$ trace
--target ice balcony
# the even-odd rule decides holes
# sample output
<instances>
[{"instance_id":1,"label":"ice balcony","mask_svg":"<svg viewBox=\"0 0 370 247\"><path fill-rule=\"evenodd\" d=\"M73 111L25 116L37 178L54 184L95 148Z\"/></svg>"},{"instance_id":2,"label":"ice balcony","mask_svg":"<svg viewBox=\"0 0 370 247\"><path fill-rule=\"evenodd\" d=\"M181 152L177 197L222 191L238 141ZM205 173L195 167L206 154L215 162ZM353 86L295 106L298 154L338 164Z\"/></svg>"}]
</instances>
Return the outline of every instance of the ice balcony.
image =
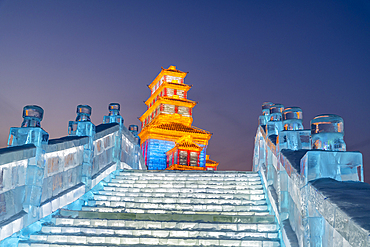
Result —
<instances>
[{"instance_id":1,"label":"ice balcony","mask_svg":"<svg viewBox=\"0 0 370 247\"><path fill-rule=\"evenodd\" d=\"M370 212L369 200L370 196L370 185L363 182L363 173L362 154L358 152L347 152L345 148L343 121L341 117L330 114L319 115L311 121L311 129L305 130L301 127L302 111L294 107L293 111L288 114L283 113L290 108L283 110L282 130L277 133L269 135L268 125L259 125L255 139L253 169L259 172L264 180L271 205L278 219L282 233L282 240L286 246L370 246L369 230ZM293 120L298 128L289 128ZM276 124L276 119L271 119L270 127Z\"/></svg>"}]
</instances>

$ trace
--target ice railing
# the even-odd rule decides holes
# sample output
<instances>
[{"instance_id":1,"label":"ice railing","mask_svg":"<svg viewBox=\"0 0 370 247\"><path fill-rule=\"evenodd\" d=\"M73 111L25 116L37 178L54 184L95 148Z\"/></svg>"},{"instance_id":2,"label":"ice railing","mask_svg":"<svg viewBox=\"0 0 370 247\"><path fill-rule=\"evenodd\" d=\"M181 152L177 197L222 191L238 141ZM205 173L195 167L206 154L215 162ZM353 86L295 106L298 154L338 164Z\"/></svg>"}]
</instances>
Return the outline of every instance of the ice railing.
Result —
<instances>
[{"instance_id":1,"label":"ice railing","mask_svg":"<svg viewBox=\"0 0 370 247\"><path fill-rule=\"evenodd\" d=\"M302 124L302 111L298 108L285 108L279 104L273 104L268 102L263 105L263 114L259 119L259 125L255 139L253 170L259 172L265 185L271 208L275 214L280 225L282 240L286 246L370 246L369 230L370 212L369 200L370 196L370 185L363 182L363 173L362 154L358 152L351 152L345 151L343 121L339 116L326 114L315 117L311 122L311 129L305 131Z\"/></svg>"},{"instance_id":2,"label":"ice railing","mask_svg":"<svg viewBox=\"0 0 370 247\"><path fill-rule=\"evenodd\" d=\"M112 114L104 117L103 124L95 126L85 118L70 122L69 136L56 139L48 140L48 134L40 127L43 111L39 106L26 106L23 113L25 120L20 128L10 128L9 147L0 149L0 241L21 230L61 208L75 201L93 188L103 180L119 169L146 169L143 160L139 144L137 133L130 131L124 126L122 117L116 114ZM82 108L81 112L86 116L86 112Z\"/></svg>"}]
</instances>

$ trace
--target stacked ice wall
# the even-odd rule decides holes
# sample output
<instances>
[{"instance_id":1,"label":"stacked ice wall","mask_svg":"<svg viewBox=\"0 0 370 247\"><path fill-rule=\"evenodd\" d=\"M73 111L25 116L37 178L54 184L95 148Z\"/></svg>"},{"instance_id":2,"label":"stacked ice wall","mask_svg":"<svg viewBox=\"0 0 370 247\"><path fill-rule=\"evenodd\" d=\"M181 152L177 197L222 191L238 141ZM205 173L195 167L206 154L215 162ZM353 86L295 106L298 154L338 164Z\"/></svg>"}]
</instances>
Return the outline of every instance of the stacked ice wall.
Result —
<instances>
[{"instance_id":1,"label":"stacked ice wall","mask_svg":"<svg viewBox=\"0 0 370 247\"><path fill-rule=\"evenodd\" d=\"M263 114L259 117L259 127L256 135L253 164L253 169L260 172L265 184L272 208L277 216L282 232L283 241L286 246L366 246L370 245L369 234L370 227L364 223L367 216L370 221L370 208L365 201L357 198L370 198L370 185L363 183L362 156L360 152L346 152L346 146L343 138L344 134L343 119L337 115L329 114L320 115L311 120L311 129L305 130L302 123L302 110L297 107L284 108L281 104L274 105L269 102L262 105ZM343 197L343 189L348 194L353 194L352 198ZM355 210L359 211L364 210L363 214L354 214Z\"/></svg>"},{"instance_id":2,"label":"stacked ice wall","mask_svg":"<svg viewBox=\"0 0 370 247\"><path fill-rule=\"evenodd\" d=\"M76 121L70 121L68 131L69 135L58 139L49 140L49 135L40 127L44 112L40 106L26 106L23 110L24 121L20 127L10 127L9 142L9 148L0 149L0 241L16 232L23 230L15 238L21 236L23 231L29 231L28 226L40 219L49 215L58 209L76 200L90 190L102 180L118 169L141 169L145 168L140 148L135 137L123 124L123 118L116 116L114 121L96 126L90 121L91 107L81 104L77 108L77 116Z\"/></svg>"}]
</instances>

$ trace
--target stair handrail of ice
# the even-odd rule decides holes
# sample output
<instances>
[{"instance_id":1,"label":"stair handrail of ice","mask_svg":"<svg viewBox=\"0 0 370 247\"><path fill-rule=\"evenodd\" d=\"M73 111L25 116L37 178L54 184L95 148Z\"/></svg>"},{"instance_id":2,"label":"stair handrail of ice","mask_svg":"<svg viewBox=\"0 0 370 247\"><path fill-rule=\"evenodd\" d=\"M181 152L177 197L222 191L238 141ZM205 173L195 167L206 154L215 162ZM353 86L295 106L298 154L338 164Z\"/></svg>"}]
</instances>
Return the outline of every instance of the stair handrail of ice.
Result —
<instances>
[{"instance_id":1,"label":"stair handrail of ice","mask_svg":"<svg viewBox=\"0 0 370 247\"><path fill-rule=\"evenodd\" d=\"M103 179L116 170L123 169L146 169L143 160L141 150L134 136L125 126L114 123L96 125L96 133L93 139L94 150L91 159L85 148L91 137L83 136L68 136L51 140L45 147L37 147L31 144L0 149L0 241L8 237L40 219L65 206L76 200L96 185ZM26 198L41 193L41 200L36 198ZM92 166L89 173L86 165ZM91 164L85 164L89 159ZM36 180L29 183L30 179ZM31 167L37 167L32 171ZM39 190L37 193L31 190ZM37 185L32 186L27 184Z\"/></svg>"},{"instance_id":2,"label":"stair handrail of ice","mask_svg":"<svg viewBox=\"0 0 370 247\"><path fill-rule=\"evenodd\" d=\"M351 187L349 185L362 186L368 189L369 185L363 182L363 173L362 154L358 152L311 150L311 141L310 130L282 131L277 135L267 135L267 126L260 123L255 138L253 165L253 170L259 172L264 182L270 203L280 225L282 240L285 246L370 246L369 231L361 226L358 219L351 218L351 211L339 207L326 192L341 194L341 189ZM300 139L301 149L295 151L287 149L286 140L287 134ZM322 184L329 184L327 192L322 189ZM370 211L362 213L369 215Z\"/></svg>"}]
</instances>

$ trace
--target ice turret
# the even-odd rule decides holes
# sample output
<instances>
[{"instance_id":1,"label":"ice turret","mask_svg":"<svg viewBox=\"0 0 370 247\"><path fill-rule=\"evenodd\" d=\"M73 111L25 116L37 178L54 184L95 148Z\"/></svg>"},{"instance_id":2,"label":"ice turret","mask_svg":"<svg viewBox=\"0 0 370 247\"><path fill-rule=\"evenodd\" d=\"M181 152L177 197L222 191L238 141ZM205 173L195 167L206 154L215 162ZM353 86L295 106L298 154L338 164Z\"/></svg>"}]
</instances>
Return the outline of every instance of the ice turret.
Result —
<instances>
[{"instance_id":1,"label":"ice turret","mask_svg":"<svg viewBox=\"0 0 370 247\"><path fill-rule=\"evenodd\" d=\"M283 129L282 118L282 113L284 109L284 106L281 104L272 104L274 105L270 106L270 111L269 120L267 124L267 135L269 136L274 135L278 135L280 131L284 130Z\"/></svg>"},{"instance_id":2,"label":"ice turret","mask_svg":"<svg viewBox=\"0 0 370 247\"><path fill-rule=\"evenodd\" d=\"M315 117L311 122L311 131L312 145L312 149L318 149L332 151L346 151L346 145L343 139L344 135L344 127L343 120L340 116L332 114L323 114Z\"/></svg>"},{"instance_id":3,"label":"ice turret","mask_svg":"<svg viewBox=\"0 0 370 247\"><path fill-rule=\"evenodd\" d=\"M95 126L91 121L90 117L91 115L92 109L90 106L86 105L78 105L77 108L77 116L75 121L69 121L68 134L74 136L93 136L95 133Z\"/></svg>"},{"instance_id":4,"label":"ice turret","mask_svg":"<svg viewBox=\"0 0 370 247\"><path fill-rule=\"evenodd\" d=\"M41 128L41 122L43 118L43 114L44 112L42 108L38 106L34 105L28 105L23 108L23 117L24 119L22 123L20 128L18 127L14 127L10 128L10 132L8 140L8 146L17 146L27 144L33 144L39 148L42 144L47 144L49 139L49 134Z\"/></svg>"},{"instance_id":5,"label":"ice turret","mask_svg":"<svg viewBox=\"0 0 370 247\"><path fill-rule=\"evenodd\" d=\"M271 102L264 102L262 105L262 114L263 115L259 116L259 125L267 125L268 120L269 120L268 118L270 114L270 107L274 104Z\"/></svg>"},{"instance_id":6,"label":"ice turret","mask_svg":"<svg viewBox=\"0 0 370 247\"><path fill-rule=\"evenodd\" d=\"M109 113L109 115L108 116L104 116L103 121L104 124L111 123L118 123L123 126L124 120L120 114L120 104L118 103L110 103L108 107Z\"/></svg>"},{"instance_id":7,"label":"ice turret","mask_svg":"<svg viewBox=\"0 0 370 247\"><path fill-rule=\"evenodd\" d=\"M132 133L135 138L135 141L136 139L138 145L140 145L140 137L138 135L138 126L136 125L129 125L129 126L128 130Z\"/></svg>"}]
</instances>

